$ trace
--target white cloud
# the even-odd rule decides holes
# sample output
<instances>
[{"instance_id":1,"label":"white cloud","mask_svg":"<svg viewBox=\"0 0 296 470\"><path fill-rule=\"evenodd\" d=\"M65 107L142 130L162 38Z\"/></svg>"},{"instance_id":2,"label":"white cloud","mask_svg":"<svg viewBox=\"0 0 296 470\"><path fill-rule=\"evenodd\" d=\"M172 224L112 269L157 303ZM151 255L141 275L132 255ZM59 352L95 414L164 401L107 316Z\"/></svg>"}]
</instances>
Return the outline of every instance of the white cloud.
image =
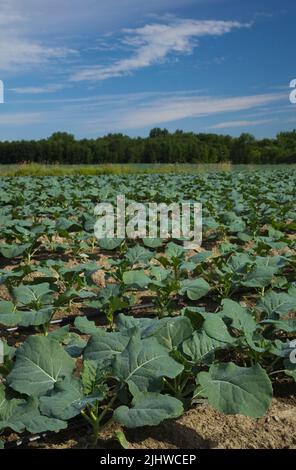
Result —
<instances>
[{"instance_id":1,"label":"white cloud","mask_svg":"<svg viewBox=\"0 0 296 470\"><path fill-rule=\"evenodd\" d=\"M0 14L0 71L6 71L17 70L47 63L54 59L60 59L77 52L66 47L58 47L46 45L43 41L33 38L33 28L31 28L30 10L22 9L18 2L4 0L0 0L1 13Z\"/></svg>"},{"instance_id":2,"label":"white cloud","mask_svg":"<svg viewBox=\"0 0 296 470\"><path fill-rule=\"evenodd\" d=\"M32 112L24 113L20 112L18 113L9 113L1 114L0 117L0 125L3 126L19 126L21 127L33 124L41 123L40 122L42 118L42 114L38 112Z\"/></svg>"},{"instance_id":3,"label":"white cloud","mask_svg":"<svg viewBox=\"0 0 296 470\"><path fill-rule=\"evenodd\" d=\"M200 91L158 92L120 94L85 97L75 100L50 100L51 108L41 113L37 111L40 103L46 102L45 100L37 101L33 106L37 107L36 112L32 111L27 113L10 113L1 115L0 124L15 127L25 127L29 123L45 124L48 134L59 129L65 129L82 137L89 136L97 136L108 132L127 131L135 131L161 125L167 126L173 123L169 128L180 127L180 119L196 119L204 117L210 118L222 114L229 115L250 110L254 111L261 106L272 106L286 99L286 95L281 93L245 96L239 97L225 97L201 96ZM227 126L244 127L267 124L270 119L254 120L237 118L218 124L221 129ZM204 128L204 122L197 121L193 127Z\"/></svg>"},{"instance_id":4,"label":"white cloud","mask_svg":"<svg viewBox=\"0 0 296 470\"><path fill-rule=\"evenodd\" d=\"M109 130L132 129L139 129L190 118L197 118L214 115L222 113L229 113L243 111L253 109L260 106L271 104L286 98L285 94L278 93L268 94L235 97L215 97L207 96L203 97L197 96L173 96L157 100L153 100L147 103L139 103L131 108L113 109L109 115L105 112L101 119L89 121L88 125L95 128L97 126L107 126Z\"/></svg>"},{"instance_id":5,"label":"white cloud","mask_svg":"<svg viewBox=\"0 0 296 470\"><path fill-rule=\"evenodd\" d=\"M49 85L39 86L23 87L11 88L10 91L12 91L17 94L32 95L44 94L51 93L64 89L67 85L59 84L47 84Z\"/></svg>"},{"instance_id":6,"label":"white cloud","mask_svg":"<svg viewBox=\"0 0 296 470\"><path fill-rule=\"evenodd\" d=\"M67 56L76 52L67 48L62 48L48 47L23 38L17 38L3 35L3 31L0 34L0 42L1 46L0 53L0 70L12 70L33 67L41 64L45 64L55 59L65 58Z\"/></svg>"},{"instance_id":7,"label":"white cloud","mask_svg":"<svg viewBox=\"0 0 296 470\"><path fill-rule=\"evenodd\" d=\"M233 128L246 127L262 125L270 123L276 121L276 119L266 119L262 120L246 120L228 121L219 123L209 127L206 128L210 129L229 129Z\"/></svg>"},{"instance_id":8,"label":"white cloud","mask_svg":"<svg viewBox=\"0 0 296 470\"><path fill-rule=\"evenodd\" d=\"M121 43L133 49L133 53L129 58L117 60L110 65L102 66L94 66L85 68L79 71L72 76L72 81L81 81L86 80L95 81L99 81L128 74L138 69L144 68L164 61L171 53L180 54L187 54L192 53L193 49L198 45L198 38L206 36L220 36L230 32L235 29L250 26L234 21L215 21L207 20L203 21L175 19L167 24L153 23L155 24L148 24L141 28L123 30L124 36Z\"/></svg>"}]
</instances>

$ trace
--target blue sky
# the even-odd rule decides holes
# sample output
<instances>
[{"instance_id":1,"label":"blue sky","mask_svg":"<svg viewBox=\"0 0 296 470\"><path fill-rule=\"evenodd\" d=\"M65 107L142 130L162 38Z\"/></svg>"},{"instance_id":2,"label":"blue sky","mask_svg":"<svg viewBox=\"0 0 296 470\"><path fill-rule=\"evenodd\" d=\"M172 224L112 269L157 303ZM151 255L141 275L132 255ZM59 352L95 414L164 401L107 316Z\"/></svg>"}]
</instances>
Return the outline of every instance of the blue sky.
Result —
<instances>
[{"instance_id":1,"label":"blue sky","mask_svg":"<svg viewBox=\"0 0 296 470\"><path fill-rule=\"evenodd\" d=\"M133 136L147 134L152 127L165 127L172 131L179 129L196 132L211 132L238 135L242 132L250 132L259 138L274 136L278 131L296 129L296 106L289 102L290 83L296 76L296 66L294 49L295 37L296 3L290 0L150 0L146 2L137 0L0 0L0 77L5 87L5 103L0 105L0 140L45 138L55 131L69 131L79 138L100 136L110 132L121 132Z\"/></svg>"}]
</instances>

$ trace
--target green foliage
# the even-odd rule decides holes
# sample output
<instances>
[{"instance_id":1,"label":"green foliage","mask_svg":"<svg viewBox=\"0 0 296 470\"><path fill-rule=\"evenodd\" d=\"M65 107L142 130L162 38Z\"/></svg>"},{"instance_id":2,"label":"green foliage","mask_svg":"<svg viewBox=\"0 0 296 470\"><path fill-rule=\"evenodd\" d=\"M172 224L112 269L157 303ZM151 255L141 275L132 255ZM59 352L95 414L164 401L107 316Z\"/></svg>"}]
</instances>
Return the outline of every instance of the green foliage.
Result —
<instances>
[{"instance_id":1,"label":"green foliage","mask_svg":"<svg viewBox=\"0 0 296 470\"><path fill-rule=\"evenodd\" d=\"M295 381L295 336L296 274L294 226L296 222L294 198L296 175L292 169L250 173L210 173L199 175L166 175L41 178L0 178L1 271L0 328L22 326L25 334L14 338L11 330L3 344L3 362L0 366L0 420L1 446L9 431L36 433L64 429L76 416L82 416L92 428L95 444L104 428L115 421L126 427L157 425L165 419L179 417L183 411L205 399L220 412L259 417L265 414L270 404L273 383ZM100 243L93 237L94 207L98 200L113 200L118 188L131 200L144 202L197 200L203 203L205 246L195 252L184 250L181 240L105 240ZM60 327L50 322L75 311L80 312L73 325ZM150 137L154 142L170 137L157 131ZM255 141L245 135L240 145L253 146ZM58 134L51 142L60 145L66 137ZM115 438L126 447L128 443L121 433ZM90 309L95 318L91 322L83 314ZM76 143L69 137L67 145Z\"/></svg>"},{"instance_id":2,"label":"green foliage","mask_svg":"<svg viewBox=\"0 0 296 470\"><path fill-rule=\"evenodd\" d=\"M219 162L248 163L295 163L296 131L281 133L274 139L256 140L252 135L244 134L237 138L229 136L177 131L171 134L168 130L156 128L151 130L149 137L143 138L133 138L120 134L112 134L95 139L75 140L74 136L65 132L57 132L47 139L36 141L28 141L0 142L0 163L4 164L13 163L36 162L31 168L24 167L15 172L16 175L49 175L56 176L63 175L63 169L55 165L50 171L40 167L39 163L62 164L106 164L100 169L86 166L80 170L73 168L71 174L80 174L92 176L117 172L115 168L111 171L109 162L125 164L130 163L143 163L147 164L164 163L215 163ZM119 174L129 169L124 168L118 170ZM134 172L138 171L135 167Z\"/></svg>"}]
</instances>

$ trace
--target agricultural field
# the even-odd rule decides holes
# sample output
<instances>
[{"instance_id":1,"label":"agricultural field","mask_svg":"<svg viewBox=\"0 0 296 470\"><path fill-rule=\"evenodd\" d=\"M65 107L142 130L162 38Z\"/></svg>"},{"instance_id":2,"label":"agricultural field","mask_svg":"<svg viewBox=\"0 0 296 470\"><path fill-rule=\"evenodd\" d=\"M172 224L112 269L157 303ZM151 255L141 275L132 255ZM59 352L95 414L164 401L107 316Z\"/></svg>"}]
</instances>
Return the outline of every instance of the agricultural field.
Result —
<instances>
[{"instance_id":1,"label":"agricultural field","mask_svg":"<svg viewBox=\"0 0 296 470\"><path fill-rule=\"evenodd\" d=\"M0 367L0 447L13 448L19 446L39 448L89 447L172 448L245 447L295 447L296 409L295 389L296 371L296 208L295 204L296 168L292 167L249 171L215 171L190 174L77 175L32 177L28 176L0 177L0 327L2 355ZM123 194L128 202L150 202L165 203L189 201L200 202L203 206L203 245L195 250L185 250L180 239L97 239L94 235L95 207L100 201L115 203L118 194Z\"/></svg>"}]
</instances>

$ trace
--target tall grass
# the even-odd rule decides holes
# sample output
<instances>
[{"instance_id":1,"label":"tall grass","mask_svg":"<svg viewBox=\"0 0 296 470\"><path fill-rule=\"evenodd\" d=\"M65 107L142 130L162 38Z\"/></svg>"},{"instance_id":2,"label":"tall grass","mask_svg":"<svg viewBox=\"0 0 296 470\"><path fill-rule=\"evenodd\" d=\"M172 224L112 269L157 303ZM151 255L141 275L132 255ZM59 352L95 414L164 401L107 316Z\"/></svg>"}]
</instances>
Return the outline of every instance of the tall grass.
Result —
<instances>
[{"instance_id":1,"label":"tall grass","mask_svg":"<svg viewBox=\"0 0 296 470\"><path fill-rule=\"evenodd\" d=\"M113 164L91 165L87 166L79 165L47 165L32 163L31 164L11 165L0 165L0 176L4 176L8 177L27 176L39 177L46 176L69 176L82 175L87 176L110 175L146 174L166 174L170 173L179 174L197 173L211 169L215 171L230 171L232 167L231 163L211 164L213 165L203 164L194 165L186 164L160 164L152 165L130 164L126 165L120 164Z\"/></svg>"}]
</instances>

